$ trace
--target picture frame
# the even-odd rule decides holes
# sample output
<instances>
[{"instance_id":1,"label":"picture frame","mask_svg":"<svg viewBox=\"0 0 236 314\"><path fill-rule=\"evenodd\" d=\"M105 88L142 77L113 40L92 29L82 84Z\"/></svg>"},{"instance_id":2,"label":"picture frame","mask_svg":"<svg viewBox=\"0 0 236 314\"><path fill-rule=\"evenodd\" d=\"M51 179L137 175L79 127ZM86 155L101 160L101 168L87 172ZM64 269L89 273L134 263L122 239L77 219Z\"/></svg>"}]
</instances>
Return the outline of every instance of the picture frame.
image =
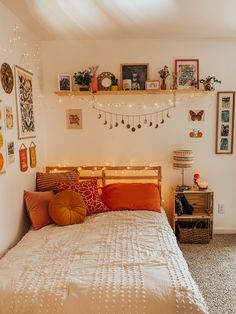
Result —
<instances>
[{"instance_id":1,"label":"picture frame","mask_svg":"<svg viewBox=\"0 0 236 314\"><path fill-rule=\"evenodd\" d=\"M58 77L58 90L61 91L66 91L71 92L72 90L72 78L70 74L59 74Z\"/></svg>"},{"instance_id":2,"label":"picture frame","mask_svg":"<svg viewBox=\"0 0 236 314\"><path fill-rule=\"evenodd\" d=\"M145 89L148 90L159 90L160 88L160 81L158 80L147 80L145 83Z\"/></svg>"},{"instance_id":3,"label":"picture frame","mask_svg":"<svg viewBox=\"0 0 236 314\"><path fill-rule=\"evenodd\" d=\"M199 60L197 59L176 59L175 62L176 85L177 90L178 89L198 89L199 87Z\"/></svg>"},{"instance_id":4,"label":"picture frame","mask_svg":"<svg viewBox=\"0 0 236 314\"><path fill-rule=\"evenodd\" d=\"M32 138L36 137L35 121L35 117L33 97L33 74L30 72L16 65L15 66L15 73L16 95L17 116L18 132L18 138L21 139Z\"/></svg>"},{"instance_id":5,"label":"picture frame","mask_svg":"<svg viewBox=\"0 0 236 314\"><path fill-rule=\"evenodd\" d=\"M234 122L234 118L235 96L235 91L222 91L217 93L217 104L216 127L216 141L215 154L233 154L233 144Z\"/></svg>"},{"instance_id":6,"label":"picture frame","mask_svg":"<svg viewBox=\"0 0 236 314\"><path fill-rule=\"evenodd\" d=\"M5 173L6 171L6 138L5 129L4 106L1 100L0 101L0 175Z\"/></svg>"},{"instance_id":7,"label":"picture frame","mask_svg":"<svg viewBox=\"0 0 236 314\"><path fill-rule=\"evenodd\" d=\"M82 110L80 109L67 109L66 112L66 125L67 129L82 129Z\"/></svg>"},{"instance_id":8,"label":"picture frame","mask_svg":"<svg viewBox=\"0 0 236 314\"><path fill-rule=\"evenodd\" d=\"M145 82L148 80L149 76L149 65L148 63L138 64L140 63L136 63L134 64L121 64L120 67L120 79L121 85L123 84L123 80L131 80L131 90L145 90ZM123 86L121 86L121 89L123 89Z\"/></svg>"}]
</instances>

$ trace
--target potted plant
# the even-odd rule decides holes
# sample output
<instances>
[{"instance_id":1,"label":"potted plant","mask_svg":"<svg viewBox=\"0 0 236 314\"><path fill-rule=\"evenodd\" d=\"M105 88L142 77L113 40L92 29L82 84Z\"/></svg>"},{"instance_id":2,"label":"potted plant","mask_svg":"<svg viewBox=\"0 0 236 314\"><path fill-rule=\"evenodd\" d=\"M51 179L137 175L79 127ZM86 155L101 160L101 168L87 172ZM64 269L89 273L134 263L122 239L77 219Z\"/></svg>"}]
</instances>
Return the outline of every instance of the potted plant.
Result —
<instances>
[{"instance_id":1,"label":"potted plant","mask_svg":"<svg viewBox=\"0 0 236 314\"><path fill-rule=\"evenodd\" d=\"M113 91L117 91L118 89L118 80L114 74L112 77L112 83L111 90Z\"/></svg>"},{"instance_id":2,"label":"potted plant","mask_svg":"<svg viewBox=\"0 0 236 314\"><path fill-rule=\"evenodd\" d=\"M87 91L89 90L89 86L91 82L92 76L90 71L89 70L85 70L83 71L75 72L73 76L75 84L79 85L80 92L81 91Z\"/></svg>"},{"instance_id":3,"label":"potted plant","mask_svg":"<svg viewBox=\"0 0 236 314\"><path fill-rule=\"evenodd\" d=\"M206 91L213 91L215 90L214 85L214 83L218 83L221 84L221 81L217 79L215 78L217 77L211 76L210 75L205 78L207 79L201 79L200 82L201 83L203 84L205 92Z\"/></svg>"},{"instance_id":4,"label":"potted plant","mask_svg":"<svg viewBox=\"0 0 236 314\"><path fill-rule=\"evenodd\" d=\"M167 78L170 74L167 66L165 64L164 68L159 71L158 71L160 76L162 80L161 87L162 90L166 90L166 80Z\"/></svg>"}]
</instances>

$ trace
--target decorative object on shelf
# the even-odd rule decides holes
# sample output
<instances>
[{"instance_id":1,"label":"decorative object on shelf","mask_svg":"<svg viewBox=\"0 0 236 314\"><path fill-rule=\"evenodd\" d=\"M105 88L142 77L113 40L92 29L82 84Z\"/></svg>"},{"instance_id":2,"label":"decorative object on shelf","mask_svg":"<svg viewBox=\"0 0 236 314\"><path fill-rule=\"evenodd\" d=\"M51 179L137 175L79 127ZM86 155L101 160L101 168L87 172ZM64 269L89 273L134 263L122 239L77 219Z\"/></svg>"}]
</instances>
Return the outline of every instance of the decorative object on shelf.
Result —
<instances>
[{"instance_id":1,"label":"decorative object on shelf","mask_svg":"<svg viewBox=\"0 0 236 314\"><path fill-rule=\"evenodd\" d=\"M95 93L98 91L98 82L96 74L97 71L99 66L97 65L95 66L93 66L89 67L89 70L92 76L91 83L91 90L94 94Z\"/></svg>"},{"instance_id":2,"label":"decorative object on shelf","mask_svg":"<svg viewBox=\"0 0 236 314\"><path fill-rule=\"evenodd\" d=\"M200 130L196 129L192 129L189 133L189 137L194 138L202 138L203 136L203 132Z\"/></svg>"},{"instance_id":3,"label":"decorative object on shelf","mask_svg":"<svg viewBox=\"0 0 236 314\"><path fill-rule=\"evenodd\" d=\"M9 94L12 92L14 83L13 73L11 68L9 64L5 63L4 62L1 66L0 74L1 76L0 78L2 86L5 92Z\"/></svg>"},{"instance_id":4,"label":"decorative object on shelf","mask_svg":"<svg viewBox=\"0 0 236 314\"><path fill-rule=\"evenodd\" d=\"M148 73L149 65L147 64L121 64L120 67L120 82L122 82L127 79L131 80L131 89L134 90L145 90L145 83L147 79L148 81Z\"/></svg>"},{"instance_id":5,"label":"decorative object on shelf","mask_svg":"<svg viewBox=\"0 0 236 314\"><path fill-rule=\"evenodd\" d=\"M98 75L97 79L98 83L98 90L103 91L110 91L111 89L112 84L112 80L114 76L115 75L110 72L102 72L102 73Z\"/></svg>"},{"instance_id":6,"label":"decorative object on shelf","mask_svg":"<svg viewBox=\"0 0 236 314\"><path fill-rule=\"evenodd\" d=\"M161 87L162 90L166 90L167 89L166 86L166 80L167 78L170 74L168 68L169 67L165 65L164 68L159 71L158 72L162 80Z\"/></svg>"},{"instance_id":7,"label":"decorative object on shelf","mask_svg":"<svg viewBox=\"0 0 236 314\"><path fill-rule=\"evenodd\" d=\"M199 190L207 190L208 188L208 182L204 181L199 181L198 184Z\"/></svg>"},{"instance_id":8,"label":"decorative object on shelf","mask_svg":"<svg viewBox=\"0 0 236 314\"><path fill-rule=\"evenodd\" d=\"M194 190L198 190L199 186L198 188L198 184L197 180L200 179L200 174L198 173L194 173L193 177L194 185L193 183L193 188Z\"/></svg>"},{"instance_id":9,"label":"decorative object on shelf","mask_svg":"<svg viewBox=\"0 0 236 314\"><path fill-rule=\"evenodd\" d=\"M103 124L108 126L110 130L111 129L116 128L123 125L128 129L134 132L138 129L141 129L143 124L147 126L152 127L152 126L157 129L159 125L164 124L165 120L164 118L170 118L170 109L171 109L176 106L173 105L173 106L157 111L149 113L132 115L116 113L98 108L95 106L92 107L98 112L98 119L102 119L103 120Z\"/></svg>"},{"instance_id":10,"label":"decorative object on shelf","mask_svg":"<svg viewBox=\"0 0 236 314\"><path fill-rule=\"evenodd\" d=\"M21 172L26 172L28 169L28 162L27 151L27 147L23 144L21 144L19 151L20 167Z\"/></svg>"},{"instance_id":11,"label":"decorative object on shelf","mask_svg":"<svg viewBox=\"0 0 236 314\"><path fill-rule=\"evenodd\" d=\"M69 74L59 74L58 77L58 90L61 91L72 91L71 75Z\"/></svg>"},{"instance_id":12,"label":"decorative object on shelf","mask_svg":"<svg viewBox=\"0 0 236 314\"><path fill-rule=\"evenodd\" d=\"M6 169L6 149L5 134L4 117L4 107L0 99L0 174L1 174L5 173Z\"/></svg>"},{"instance_id":13,"label":"decorative object on shelf","mask_svg":"<svg viewBox=\"0 0 236 314\"><path fill-rule=\"evenodd\" d=\"M145 89L148 90L159 90L160 88L160 81L158 80L147 80L145 83Z\"/></svg>"},{"instance_id":14,"label":"decorative object on shelf","mask_svg":"<svg viewBox=\"0 0 236 314\"><path fill-rule=\"evenodd\" d=\"M25 70L18 66L15 66L15 71L16 93L17 112L18 126L18 135L19 139L26 138L31 138L35 137L35 118L34 113L33 92L32 88L33 82L33 74Z\"/></svg>"},{"instance_id":15,"label":"decorative object on shelf","mask_svg":"<svg viewBox=\"0 0 236 314\"><path fill-rule=\"evenodd\" d=\"M30 164L31 169L32 168L35 168L37 164L36 150L36 146L34 142L31 142L30 146L29 147Z\"/></svg>"},{"instance_id":16,"label":"decorative object on shelf","mask_svg":"<svg viewBox=\"0 0 236 314\"><path fill-rule=\"evenodd\" d=\"M231 91L227 92L217 92L217 103L216 138L216 154L233 154L233 145L234 123L234 116L235 96L235 92Z\"/></svg>"},{"instance_id":17,"label":"decorative object on shelf","mask_svg":"<svg viewBox=\"0 0 236 314\"><path fill-rule=\"evenodd\" d=\"M124 79L122 82L122 86L124 91L131 90L132 88L132 80L130 79Z\"/></svg>"},{"instance_id":18,"label":"decorative object on shelf","mask_svg":"<svg viewBox=\"0 0 236 314\"><path fill-rule=\"evenodd\" d=\"M177 76L175 72L172 72L172 79L171 90L176 90L177 88Z\"/></svg>"},{"instance_id":19,"label":"decorative object on shelf","mask_svg":"<svg viewBox=\"0 0 236 314\"><path fill-rule=\"evenodd\" d=\"M189 120L193 122L195 122L204 121L205 119L205 111L203 110L189 110Z\"/></svg>"},{"instance_id":20,"label":"decorative object on shelf","mask_svg":"<svg viewBox=\"0 0 236 314\"><path fill-rule=\"evenodd\" d=\"M66 111L66 121L67 129L82 129L82 110L80 109L69 109L67 110Z\"/></svg>"},{"instance_id":21,"label":"decorative object on shelf","mask_svg":"<svg viewBox=\"0 0 236 314\"><path fill-rule=\"evenodd\" d=\"M7 150L8 160L8 164L11 164L15 162L15 154L14 141L11 141L7 143Z\"/></svg>"},{"instance_id":22,"label":"decorative object on shelf","mask_svg":"<svg viewBox=\"0 0 236 314\"><path fill-rule=\"evenodd\" d=\"M201 83L203 84L205 92L206 91L213 91L215 90L214 85L216 83L222 84L221 83L221 81L217 79L215 78L217 77L211 76L207 76L206 79L201 79L200 82Z\"/></svg>"},{"instance_id":23,"label":"decorative object on shelf","mask_svg":"<svg viewBox=\"0 0 236 314\"><path fill-rule=\"evenodd\" d=\"M112 83L111 90L114 91L118 91L119 87L118 89L118 80L114 74L112 77Z\"/></svg>"},{"instance_id":24,"label":"decorative object on shelf","mask_svg":"<svg viewBox=\"0 0 236 314\"><path fill-rule=\"evenodd\" d=\"M177 169L181 169L182 173L182 182L181 186L177 186L176 189L176 190L181 191L188 190L192 187L190 187L184 184L184 169L191 168L192 168L193 162L193 158L194 158L192 150L175 150L173 153L173 167Z\"/></svg>"},{"instance_id":25,"label":"decorative object on shelf","mask_svg":"<svg viewBox=\"0 0 236 314\"><path fill-rule=\"evenodd\" d=\"M6 129L9 130L13 129L13 110L11 106L6 106L5 109L5 117L6 125Z\"/></svg>"},{"instance_id":26,"label":"decorative object on shelf","mask_svg":"<svg viewBox=\"0 0 236 314\"><path fill-rule=\"evenodd\" d=\"M90 71L86 69L87 70L76 72L74 73L73 77L76 85L77 83L79 86L80 91L88 91L91 81L92 78L91 73Z\"/></svg>"},{"instance_id":27,"label":"decorative object on shelf","mask_svg":"<svg viewBox=\"0 0 236 314\"><path fill-rule=\"evenodd\" d=\"M199 88L199 60L197 59L176 59L175 62L175 71L177 78L177 89L195 89Z\"/></svg>"}]
</instances>

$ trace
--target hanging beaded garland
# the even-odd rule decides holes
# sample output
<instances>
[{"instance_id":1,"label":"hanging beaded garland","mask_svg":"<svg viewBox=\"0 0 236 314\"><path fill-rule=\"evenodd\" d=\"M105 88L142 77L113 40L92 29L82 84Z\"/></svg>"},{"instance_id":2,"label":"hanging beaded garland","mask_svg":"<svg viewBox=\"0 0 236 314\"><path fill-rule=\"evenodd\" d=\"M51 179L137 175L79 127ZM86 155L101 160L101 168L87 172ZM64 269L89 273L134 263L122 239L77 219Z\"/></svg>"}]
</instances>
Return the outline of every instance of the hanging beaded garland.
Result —
<instances>
[{"instance_id":1,"label":"hanging beaded garland","mask_svg":"<svg viewBox=\"0 0 236 314\"><path fill-rule=\"evenodd\" d=\"M164 118L169 118L171 117L170 113L170 109L171 109L176 106L174 105L167 108L157 111L149 113L141 114L136 114L132 115L128 114L127 115L108 111L98 108L95 106L92 108L98 112L98 119L102 120L104 125L108 125L109 129L113 129L113 127L116 127L124 125L126 128L132 132L134 132L137 130L142 128L142 124L147 125L145 126L153 127L157 129L159 125L164 124L165 120Z\"/></svg>"}]
</instances>

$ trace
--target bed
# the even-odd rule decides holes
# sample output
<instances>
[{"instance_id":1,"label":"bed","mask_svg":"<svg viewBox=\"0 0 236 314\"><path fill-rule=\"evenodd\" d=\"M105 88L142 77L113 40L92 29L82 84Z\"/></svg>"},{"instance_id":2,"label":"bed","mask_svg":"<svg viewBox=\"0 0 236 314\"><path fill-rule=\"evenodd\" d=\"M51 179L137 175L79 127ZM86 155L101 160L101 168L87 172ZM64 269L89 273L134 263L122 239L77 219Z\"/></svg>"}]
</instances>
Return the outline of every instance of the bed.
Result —
<instances>
[{"instance_id":1,"label":"bed","mask_svg":"<svg viewBox=\"0 0 236 314\"><path fill-rule=\"evenodd\" d=\"M103 314L138 313L152 314L156 313L167 314L208 313L206 305L198 288L190 275L187 265L177 244L176 239L167 219L164 209L159 213L145 210L139 211L120 211L95 214L87 217L83 224L61 227L53 224L36 231L30 230L19 243L0 260L0 314L7 314L59 314L64 313L73 314L77 313L86 314L99 313ZM142 177L146 180L152 179L150 175L138 174L135 179ZM159 183L161 177L160 170L155 175ZM109 177L114 180L114 174ZM126 179L132 179L129 174Z\"/></svg>"}]
</instances>

